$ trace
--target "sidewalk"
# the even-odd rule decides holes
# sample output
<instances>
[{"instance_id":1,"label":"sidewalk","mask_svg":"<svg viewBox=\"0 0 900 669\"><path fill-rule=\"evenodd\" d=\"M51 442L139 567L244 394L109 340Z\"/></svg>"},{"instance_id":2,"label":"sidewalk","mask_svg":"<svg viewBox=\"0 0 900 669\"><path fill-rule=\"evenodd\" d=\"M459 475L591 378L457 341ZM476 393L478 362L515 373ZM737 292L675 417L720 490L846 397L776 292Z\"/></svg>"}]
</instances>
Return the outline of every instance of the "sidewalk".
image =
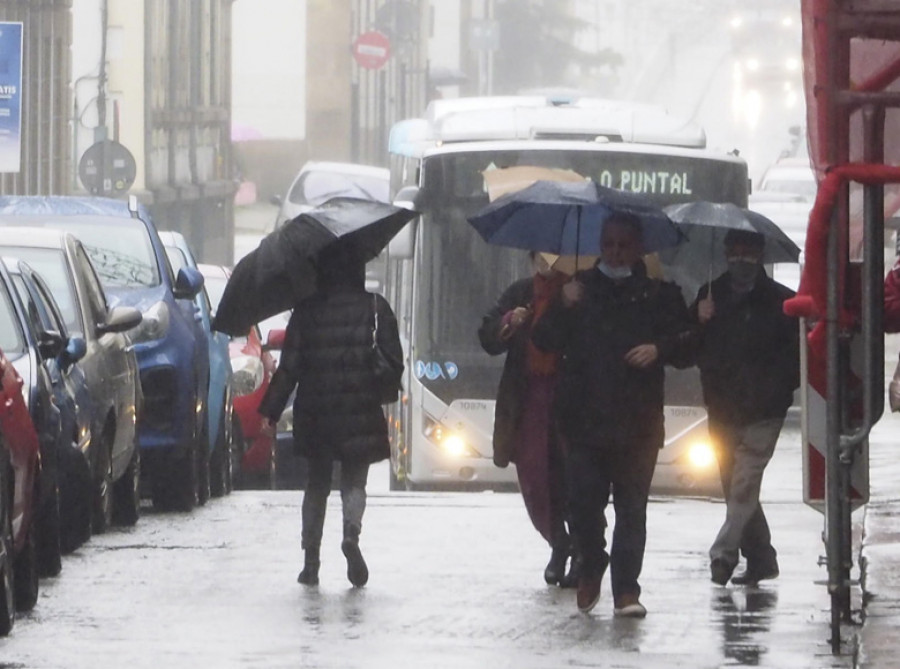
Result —
<instances>
[{"instance_id":1,"label":"sidewalk","mask_svg":"<svg viewBox=\"0 0 900 669\"><path fill-rule=\"evenodd\" d=\"M859 650L856 666L860 669L892 669L900 665L900 542L900 470L898 454L900 439L900 414L892 414L886 405L884 416L872 431L870 442L870 501L863 513L863 535L859 558L862 573L863 603L863 624L857 635ZM897 348L896 337L888 337L886 344L886 385L893 372Z\"/></svg>"}]
</instances>

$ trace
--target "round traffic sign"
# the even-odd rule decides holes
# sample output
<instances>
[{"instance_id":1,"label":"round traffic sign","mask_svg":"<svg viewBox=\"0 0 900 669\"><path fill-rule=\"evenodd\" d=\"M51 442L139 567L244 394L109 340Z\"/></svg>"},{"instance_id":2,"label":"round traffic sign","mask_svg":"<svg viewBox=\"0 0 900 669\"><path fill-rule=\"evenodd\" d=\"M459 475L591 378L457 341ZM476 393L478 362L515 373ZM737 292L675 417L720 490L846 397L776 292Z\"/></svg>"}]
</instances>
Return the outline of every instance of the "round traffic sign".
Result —
<instances>
[{"instance_id":1,"label":"round traffic sign","mask_svg":"<svg viewBox=\"0 0 900 669\"><path fill-rule=\"evenodd\" d=\"M98 195L119 194L126 192L134 182L136 175L136 162L130 151L120 143L110 140L106 140L95 143L86 150L79 161L79 176L84 187L92 194Z\"/></svg>"},{"instance_id":2,"label":"round traffic sign","mask_svg":"<svg viewBox=\"0 0 900 669\"><path fill-rule=\"evenodd\" d=\"M376 31L369 31L359 35L354 41L352 50L353 56L358 65L364 68L371 69L379 69L384 66L390 56L390 41L387 36L380 32Z\"/></svg>"}]
</instances>

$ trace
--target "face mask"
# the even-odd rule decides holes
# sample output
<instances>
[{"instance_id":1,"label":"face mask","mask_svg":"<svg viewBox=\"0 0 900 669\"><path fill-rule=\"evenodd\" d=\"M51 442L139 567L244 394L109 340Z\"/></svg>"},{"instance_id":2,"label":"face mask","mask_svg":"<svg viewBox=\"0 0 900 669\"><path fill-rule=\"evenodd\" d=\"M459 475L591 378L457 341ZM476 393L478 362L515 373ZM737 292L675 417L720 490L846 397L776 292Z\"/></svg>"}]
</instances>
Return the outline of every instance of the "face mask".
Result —
<instances>
[{"instance_id":1,"label":"face mask","mask_svg":"<svg viewBox=\"0 0 900 669\"><path fill-rule=\"evenodd\" d=\"M626 266L613 268L601 261L596 266L598 270L611 279L616 280L627 278L631 276L632 272L631 267Z\"/></svg>"},{"instance_id":2,"label":"face mask","mask_svg":"<svg viewBox=\"0 0 900 669\"><path fill-rule=\"evenodd\" d=\"M742 260L728 262L729 273L735 286L747 290L753 286L757 277L760 266L759 264Z\"/></svg>"}]
</instances>

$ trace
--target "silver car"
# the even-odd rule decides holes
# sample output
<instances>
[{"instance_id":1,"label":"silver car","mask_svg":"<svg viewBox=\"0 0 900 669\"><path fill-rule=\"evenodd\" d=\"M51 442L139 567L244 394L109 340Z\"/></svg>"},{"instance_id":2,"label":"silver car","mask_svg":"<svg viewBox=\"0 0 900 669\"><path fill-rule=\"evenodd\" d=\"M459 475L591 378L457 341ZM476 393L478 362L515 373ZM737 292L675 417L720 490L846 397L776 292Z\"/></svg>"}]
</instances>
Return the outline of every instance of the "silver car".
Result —
<instances>
[{"instance_id":1,"label":"silver car","mask_svg":"<svg viewBox=\"0 0 900 669\"><path fill-rule=\"evenodd\" d=\"M88 508L72 510L73 522L88 522L93 533L103 532L113 522L130 526L138 520L139 510L140 451L138 447L136 427L141 398L140 378L134 350L127 332L141 323L142 317L138 309L128 306L109 307L104 291L83 245L72 234L47 228L0 228L0 246L4 254L23 260L41 276L51 292L70 335L83 337L87 353L78 361L85 378L91 406L90 437L85 448L85 455L90 465L89 494L83 497Z\"/></svg>"}]
</instances>

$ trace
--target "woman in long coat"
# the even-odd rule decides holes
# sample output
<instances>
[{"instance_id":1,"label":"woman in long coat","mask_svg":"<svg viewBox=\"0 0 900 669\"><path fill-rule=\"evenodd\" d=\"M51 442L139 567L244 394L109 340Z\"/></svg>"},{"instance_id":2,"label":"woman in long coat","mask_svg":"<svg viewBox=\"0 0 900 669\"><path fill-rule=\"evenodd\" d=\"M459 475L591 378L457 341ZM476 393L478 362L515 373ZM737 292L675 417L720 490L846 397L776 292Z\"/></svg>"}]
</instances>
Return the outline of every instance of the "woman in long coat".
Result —
<instances>
[{"instance_id":1,"label":"woman in long coat","mask_svg":"<svg viewBox=\"0 0 900 669\"><path fill-rule=\"evenodd\" d=\"M559 361L557 354L542 352L531 343L531 330L551 301L557 296L568 277L552 269L543 256L531 253L535 276L514 283L505 290L494 307L484 317L479 332L480 345L491 355L507 354L496 398L493 439L495 466L506 467L511 462L515 464L520 488L528 515L535 528L551 546L551 558L544 571L545 582L572 587L575 574L565 574L567 561L574 551L566 526L566 502L563 447L554 432L551 411L557 382Z\"/></svg>"},{"instance_id":2,"label":"woman in long coat","mask_svg":"<svg viewBox=\"0 0 900 669\"><path fill-rule=\"evenodd\" d=\"M342 550L348 562L348 578L355 587L365 586L369 572L358 545L366 502L366 483L370 464L388 458L390 453L386 421L372 368L372 336L377 308L379 345L394 359L403 360L396 319L385 298L365 291L365 265L351 249L338 244L321 256L317 276L318 293L296 305L288 325L280 362L259 409L272 431L295 386L293 438L296 453L308 459L308 480L302 504L302 545L305 565L297 580L305 585L317 585L327 499L330 492L333 462L340 461L343 522Z\"/></svg>"}]
</instances>

